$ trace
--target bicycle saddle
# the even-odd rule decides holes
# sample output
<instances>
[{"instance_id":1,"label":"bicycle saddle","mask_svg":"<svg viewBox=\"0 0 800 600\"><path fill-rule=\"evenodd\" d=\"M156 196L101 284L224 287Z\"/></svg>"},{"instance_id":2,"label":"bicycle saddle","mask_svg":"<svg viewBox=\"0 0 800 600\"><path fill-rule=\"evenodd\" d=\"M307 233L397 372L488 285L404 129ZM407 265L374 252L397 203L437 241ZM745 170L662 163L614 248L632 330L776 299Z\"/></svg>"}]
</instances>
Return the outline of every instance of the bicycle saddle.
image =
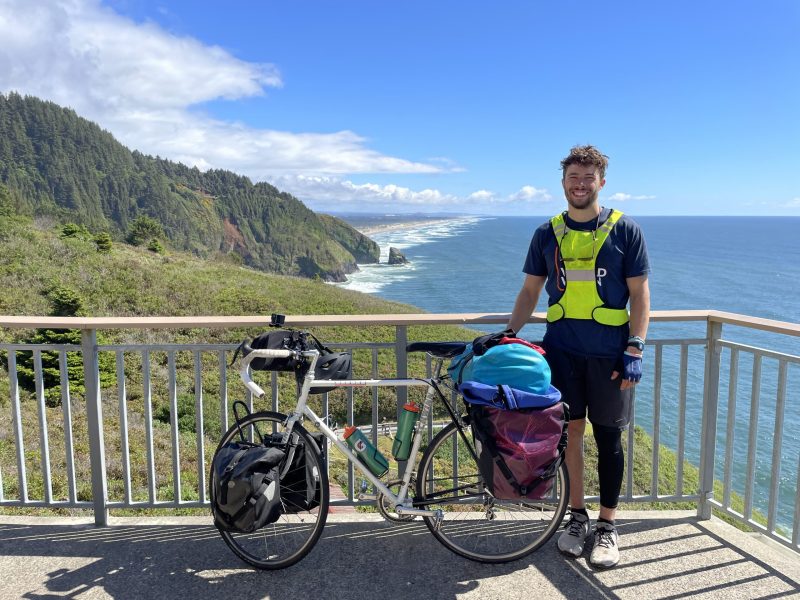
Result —
<instances>
[{"instance_id":1,"label":"bicycle saddle","mask_svg":"<svg viewBox=\"0 0 800 600\"><path fill-rule=\"evenodd\" d=\"M451 358L460 354L466 349L467 342L414 342L407 345L406 352L426 352L438 358Z\"/></svg>"}]
</instances>

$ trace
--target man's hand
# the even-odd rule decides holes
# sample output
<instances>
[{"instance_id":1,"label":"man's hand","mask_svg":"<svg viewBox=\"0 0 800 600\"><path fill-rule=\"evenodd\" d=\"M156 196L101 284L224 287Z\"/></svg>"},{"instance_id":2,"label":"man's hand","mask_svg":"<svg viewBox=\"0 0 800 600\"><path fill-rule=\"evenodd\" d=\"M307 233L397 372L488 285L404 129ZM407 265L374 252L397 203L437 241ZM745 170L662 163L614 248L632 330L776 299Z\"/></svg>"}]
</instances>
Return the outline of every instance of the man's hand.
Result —
<instances>
[{"instance_id":1,"label":"man's hand","mask_svg":"<svg viewBox=\"0 0 800 600\"><path fill-rule=\"evenodd\" d=\"M621 355L621 364L612 372L611 379L615 381L622 371L623 377L620 385L620 389L624 390L635 386L641 379L642 373L642 355L631 352L627 350Z\"/></svg>"}]
</instances>

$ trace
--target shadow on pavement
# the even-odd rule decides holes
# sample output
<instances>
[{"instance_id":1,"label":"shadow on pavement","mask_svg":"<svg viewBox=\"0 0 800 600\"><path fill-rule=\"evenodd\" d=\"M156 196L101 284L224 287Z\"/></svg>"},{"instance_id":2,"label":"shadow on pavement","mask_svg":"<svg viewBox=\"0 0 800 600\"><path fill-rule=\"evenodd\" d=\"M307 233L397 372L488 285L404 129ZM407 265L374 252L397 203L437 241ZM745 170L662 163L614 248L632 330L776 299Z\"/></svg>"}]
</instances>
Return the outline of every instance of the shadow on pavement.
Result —
<instances>
[{"instance_id":1,"label":"shadow on pavement","mask_svg":"<svg viewBox=\"0 0 800 600\"><path fill-rule=\"evenodd\" d=\"M554 539L527 559L503 565L484 565L460 558L441 546L421 523L391 525L381 522L329 521L320 543L299 564L281 571L255 571L239 561L224 544L214 528L200 520L170 520L170 524L120 524L100 529L88 524L77 525L41 523L34 520L10 523L0 519L0 570L3 574L0 598L74 598L106 595L115 598L267 598L282 600L329 597L346 599L380 596L391 598L552 598L674 598L703 593L728 597L745 597L750 587L777 598L800 592L795 580L690 519L634 519L620 522L623 542L623 559L617 568L602 572L591 570L586 555L574 561L558 554Z\"/></svg>"}]
</instances>

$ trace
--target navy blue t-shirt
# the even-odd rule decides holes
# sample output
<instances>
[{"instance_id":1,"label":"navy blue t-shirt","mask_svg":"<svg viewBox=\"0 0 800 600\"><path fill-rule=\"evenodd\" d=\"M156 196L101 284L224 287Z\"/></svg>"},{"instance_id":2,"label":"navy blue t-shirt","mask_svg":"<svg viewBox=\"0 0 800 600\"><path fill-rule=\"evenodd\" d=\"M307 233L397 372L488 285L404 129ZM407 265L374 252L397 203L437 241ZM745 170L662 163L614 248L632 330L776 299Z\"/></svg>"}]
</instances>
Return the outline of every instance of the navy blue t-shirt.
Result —
<instances>
[{"instance_id":1,"label":"navy blue t-shirt","mask_svg":"<svg viewBox=\"0 0 800 600\"><path fill-rule=\"evenodd\" d=\"M598 252L595 265L598 293L607 306L618 308L627 306L629 298L626 278L640 276L650 272L650 266L645 242L641 230L636 222L623 214ZM548 323L544 343L578 355L598 357L615 358L624 350L629 334L628 326L610 326L600 324L592 320L572 319L565 318L553 323ZM533 236L523 270L527 274L546 277L545 290L549 297L548 306L557 302L564 292L559 290L557 269L564 269L552 227L549 221L537 228ZM571 230L590 231L597 227L597 219L582 223L574 221L565 215L566 224ZM598 224L604 223L611 213L611 209L602 208Z\"/></svg>"}]
</instances>

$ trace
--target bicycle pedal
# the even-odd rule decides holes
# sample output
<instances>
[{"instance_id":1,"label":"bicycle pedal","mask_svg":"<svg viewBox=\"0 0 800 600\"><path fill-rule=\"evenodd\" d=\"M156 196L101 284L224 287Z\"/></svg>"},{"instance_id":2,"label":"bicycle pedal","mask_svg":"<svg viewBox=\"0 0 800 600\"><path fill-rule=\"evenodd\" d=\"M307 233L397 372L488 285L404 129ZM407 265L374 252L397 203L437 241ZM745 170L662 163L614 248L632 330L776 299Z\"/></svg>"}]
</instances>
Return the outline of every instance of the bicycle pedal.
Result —
<instances>
[{"instance_id":1,"label":"bicycle pedal","mask_svg":"<svg viewBox=\"0 0 800 600\"><path fill-rule=\"evenodd\" d=\"M438 532L441 528L442 524L444 520L444 512L440 509L436 509L434 519L434 529Z\"/></svg>"}]
</instances>

